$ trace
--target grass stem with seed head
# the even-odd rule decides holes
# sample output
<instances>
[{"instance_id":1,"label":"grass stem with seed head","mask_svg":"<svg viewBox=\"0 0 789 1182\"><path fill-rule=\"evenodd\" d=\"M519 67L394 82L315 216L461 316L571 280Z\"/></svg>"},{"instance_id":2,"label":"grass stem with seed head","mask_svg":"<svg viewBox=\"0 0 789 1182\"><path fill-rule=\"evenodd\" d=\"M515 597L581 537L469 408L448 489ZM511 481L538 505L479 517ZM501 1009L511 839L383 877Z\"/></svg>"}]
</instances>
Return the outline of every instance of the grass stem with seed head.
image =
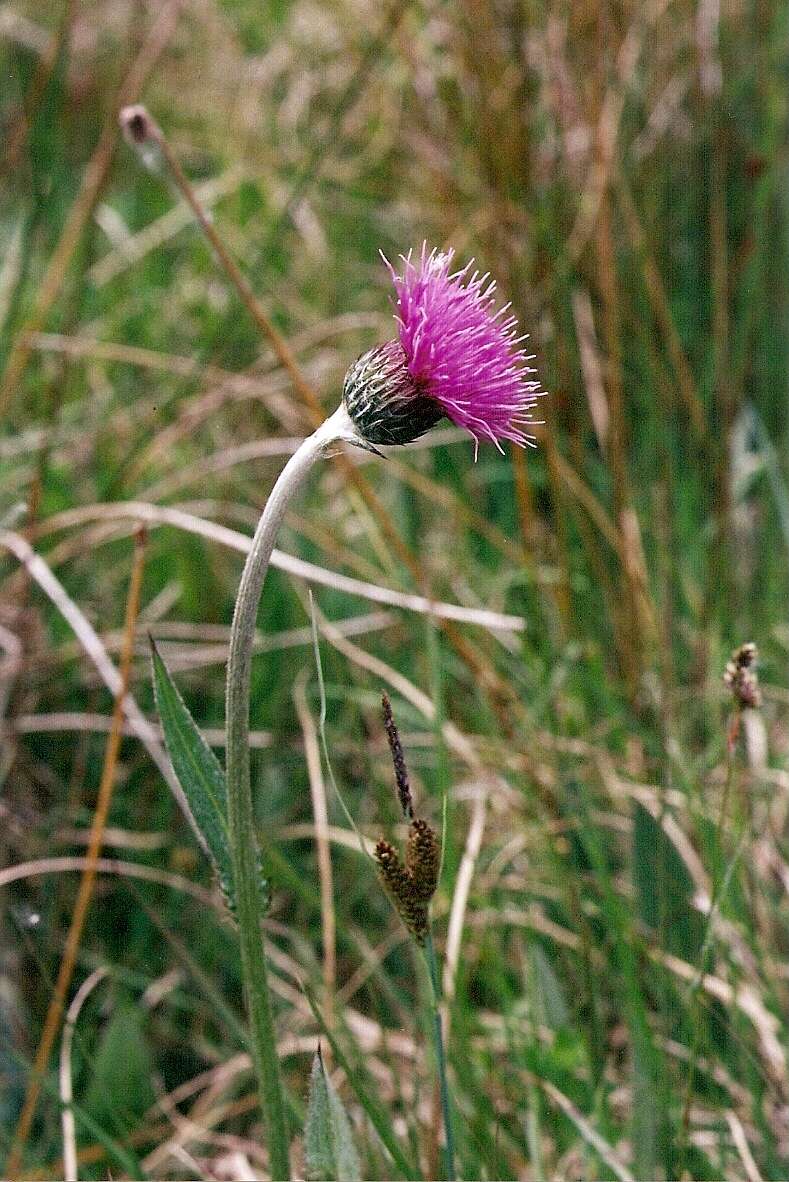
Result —
<instances>
[{"instance_id":1,"label":"grass stem with seed head","mask_svg":"<svg viewBox=\"0 0 789 1182\"><path fill-rule=\"evenodd\" d=\"M454 1180L454 1139L441 1014L441 987L430 921L429 908L439 880L444 844L439 845L437 834L426 820L415 815L409 777L399 733L388 696L385 692L382 696L383 720L394 768L396 790L404 819L410 821L404 863L394 847L383 838L377 842L374 855L378 865L379 877L395 908L425 958L430 990L430 1015L442 1111L445 1143L444 1151L446 1179Z\"/></svg>"}]
</instances>

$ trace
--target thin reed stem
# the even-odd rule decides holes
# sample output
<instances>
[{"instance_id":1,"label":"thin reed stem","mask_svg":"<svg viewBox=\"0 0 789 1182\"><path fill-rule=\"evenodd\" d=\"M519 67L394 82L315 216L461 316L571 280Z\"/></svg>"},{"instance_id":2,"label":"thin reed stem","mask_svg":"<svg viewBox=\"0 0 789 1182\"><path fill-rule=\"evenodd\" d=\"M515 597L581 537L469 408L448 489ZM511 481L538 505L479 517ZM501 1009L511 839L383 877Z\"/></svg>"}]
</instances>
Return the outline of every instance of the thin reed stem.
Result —
<instances>
[{"instance_id":1,"label":"thin reed stem","mask_svg":"<svg viewBox=\"0 0 789 1182\"><path fill-rule=\"evenodd\" d=\"M12 123L4 158L0 164L0 176L6 177L13 173L40 109L48 87L70 38L76 12L76 0L67 0L57 30L51 37L47 47L40 57L22 106Z\"/></svg>"},{"instance_id":2,"label":"thin reed stem","mask_svg":"<svg viewBox=\"0 0 789 1182\"><path fill-rule=\"evenodd\" d=\"M319 879L323 958L324 1002L327 1024L333 1026L336 1003L336 925L327 798L322 768L318 733L307 703L305 668L300 675L293 690L293 696L303 736L315 825L315 839Z\"/></svg>"},{"instance_id":3,"label":"thin reed stem","mask_svg":"<svg viewBox=\"0 0 789 1182\"><path fill-rule=\"evenodd\" d=\"M315 462L332 442L355 437L345 408L341 408L305 440L283 469L264 508L242 573L231 630L226 684L226 767L229 839L232 853L242 968L251 1030L251 1046L269 1142L271 1178L281 1180L290 1178L287 1125L268 981L268 967L260 928L261 901L250 777L249 722L251 668L258 608L277 533L290 502Z\"/></svg>"},{"instance_id":4,"label":"thin reed stem","mask_svg":"<svg viewBox=\"0 0 789 1182\"><path fill-rule=\"evenodd\" d=\"M689 996L689 1007L693 1029L680 1130L678 1167L685 1168L690 1129L690 1116L701 1036L701 1015L698 1001L704 982L707 959L714 935L714 922L727 894L731 880L739 860L746 831L747 817L741 823L733 854L721 875L716 874L699 953L696 973L692 981ZM716 828L721 855L723 851L724 835L736 774L735 751L735 737L740 725L739 712L735 712L730 723L727 738L727 753L726 776Z\"/></svg>"},{"instance_id":5,"label":"thin reed stem","mask_svg":"<svg viewBox=\"0 0 789 1182\"><path fill-rule=\"evenodd\" d=\"M437 961L431 928L428 928L423 949L427 966L431 993L431 1013L433 1034L442 1110L445 1139L445 1177L452 1182L455 1178L455 1157L454 1136L447 1073L447 1067L440 1008L441 992Z\"/></svg>"},{"instance_id":6,"label":"thin reed stem","mask_svg":"<svg viewBox=\"0 0 789 1182\"><path fill-rule=\"evenodd\" d=\"M279 362L288 374L313 423L320 423L323 412L318 396L301 371L289 345L277 330L256 297L249 282L230 253L182 168L179 160L162 130L143 105L136 104L121 110L119 118L122 129L131 143L139 147L152 141L156 144L176 186L193 213L201 229L214 251L221 265L261 333L269 342Z\"/></svg>"},{"instance_id":7,"label":"thin reed stem","mask_svg":"<svg viewBox=\"0 0 789 1182\"><path fill-rule=\"evenodd\" d=\"M66 1182L78 1182L76 1135L76 1125L73 1106L73 1088L71 1059L76 1023L85 1002L92 991L108 974L107 966L100 966L92 972L80 987L70 1005L66 1016L61 1047L60 1068L60 1079L61 1121L63 1145L63 1175Z\"/></svg>"}]
</instances>

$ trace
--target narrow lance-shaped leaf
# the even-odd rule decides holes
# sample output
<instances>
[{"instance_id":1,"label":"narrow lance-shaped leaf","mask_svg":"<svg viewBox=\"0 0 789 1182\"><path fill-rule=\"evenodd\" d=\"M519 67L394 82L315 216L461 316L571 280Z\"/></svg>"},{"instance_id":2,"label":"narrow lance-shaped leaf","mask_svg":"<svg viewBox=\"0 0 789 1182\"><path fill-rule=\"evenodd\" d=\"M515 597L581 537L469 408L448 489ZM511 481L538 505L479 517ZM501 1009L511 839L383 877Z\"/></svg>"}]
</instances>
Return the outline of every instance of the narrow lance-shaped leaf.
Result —
<instances>
[{"instance_id":1,"label":"narrow lance-shaped leaf","mask_svg":"<svg viewBox=\"0 0 789 1182\"><path fill-rule=\"evenodd\" d=\"M361 1178L361 1169L358 1156L353 1142L350 1124L340 1101L325 1070L319 1046L313 1061L305 1133L306 1178L311 1182L358 1182Z\"/></svg>"},{"instance_id":2,"label":"narrow lance-shaped leaf","mask_svg":"<svg viewBox=\"0 0 789 1182\"><path fill-rule=\"evenodd\" d=\"M221 884L232 908L233 874L226 815L226 786L223 770L195 723L152 639L151 641L154 691L166 747L175 772L183 789L196 825L205 839Z\"/></svg>"},{"instance_id":3,"label":"narrow lance-shaped leaf","mask_svg":"<svg viewBox=\"0 0 789 1182\"><path fill-rule=\"evenodd\" d=\"M403 1154L392 1127L390 1118L380 1100L376 1097L374 1081L363 1073L361 1061L355 1066L347 1057L321 1012L308 981L304 980L302 985L314 1017L331 1048L337 1064L344 1072L349 1084L371 1124L391 1158L392 1164L404 1179L420 1181L423 1176L417 1164L410 1164Z\"/></svg>"}]
</instances>

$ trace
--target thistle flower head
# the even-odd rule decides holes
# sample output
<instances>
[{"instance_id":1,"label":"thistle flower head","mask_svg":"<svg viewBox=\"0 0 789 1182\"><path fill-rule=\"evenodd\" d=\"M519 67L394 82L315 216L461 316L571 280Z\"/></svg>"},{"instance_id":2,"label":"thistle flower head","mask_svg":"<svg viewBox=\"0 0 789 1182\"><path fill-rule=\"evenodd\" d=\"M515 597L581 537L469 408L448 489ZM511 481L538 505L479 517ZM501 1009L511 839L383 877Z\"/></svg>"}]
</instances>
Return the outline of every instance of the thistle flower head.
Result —
<instances>
[{"instance_id":1,"label":"thistle flower head","mask_svg":"<svg viewBox=\"0 0 789 1182\"><path fill-rule=\"evenodd\" d=\"M452 272L453 250L428 252L425 244L419 257L404 256L400 273L384 258L395 286L398 338L365 354L347 373L344 392L346 406L361 434L372 443L406 443L418 438L444 415L470 433L477 443L485 437L499 447L504 439L522 445L535 443L526 429L533 422L532 411L542 392L522 343L525 337L517 335L517 322L506 304L496 310L495 281L471 269L472 263Z\"/></svg>"}]
</instances>

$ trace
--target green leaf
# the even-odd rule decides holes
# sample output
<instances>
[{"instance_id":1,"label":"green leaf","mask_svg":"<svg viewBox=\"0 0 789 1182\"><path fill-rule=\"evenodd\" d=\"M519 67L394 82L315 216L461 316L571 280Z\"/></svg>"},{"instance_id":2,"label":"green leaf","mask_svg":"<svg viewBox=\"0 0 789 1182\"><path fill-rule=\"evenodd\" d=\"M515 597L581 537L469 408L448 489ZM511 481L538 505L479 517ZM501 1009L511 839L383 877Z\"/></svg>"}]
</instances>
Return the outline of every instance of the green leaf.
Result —
<instances>
[{"instance_id":1,"label":"green leaf","mask_svg":"<svg viewBox=\"0 0 789 1182\"><path fill-rule=\"evenodd\" d=\"M155 1100L153 1085L154 1063L146 1037L144 1012L130 1000L124 1000L117 1007L104 1031L93 1061L93 1072L84 1103L85 1110L96 1122L118 1135L133 1127Z\"/></svg>"},{"instance_id":2,"label":"green leaf","mask_svg":"<svg viewBox=\"0 0 789 1182\"><path fill-rule=\"evenodd\" d=\"M535 1000L538 1011L538 1021L555 1031L570 1026L569 1012L562 986L542 946L534 940L529 949L534 986Z\"/></svg>"},{"instance_id":3,"label":"green leaf","mask_svg":"<svg viewBox=\"0 0 789 1182\"><path fill-rule=\"evenodd\" d=\"M360 1162L353 1142L350 1124L340 1101L325 1070L319 1046L313 1061L305 1133L306 1178L311 1182L358 1182L361 1178Z\"/></svg>"},{"instance_id":4,"label":"green leaf","mask_svg":"<svg viewBox=\"0 0 789 1182\"><path fill-rule=\"evenodd\" d=\"M327 1025L308 982L303 980L302 986L315 1019L328 1042L338 1066L343 1070L350 1086L396 1168L404 1178L419 1181L423 1176L417 1165L410 1166L398 1144L390 1116L376 1096L374 1080L365 1074L363 1062L359 1059L352 1064L345 1055L331 1028Z\"/></svg>"},{"instance_id":5,"label":"green leaf","mask_svg":"<svg viewBox=\"0 0 789 1182\"><path fill-rule=\"evenodd\" d=\"M633 843L633 880L639 916L643 923L655 932L659 946L695 964L703 943L704 921L693 904L695 886L685 863L662 825L641 803L636 801L634 808Z\"/></svg>"},{"instance_id":6,"label":"green leaf","mask_svg":"<svg viewBox=\"0 0 789 1182\"><path fill-rule=\"evenodd\" d=\"M163 730L166 748L176 775L186 796L195 824L205 839L223 889L232 905L233 874L226 814L226 782L221 766L200 732L172 679L155 645L151 639L154 689L157 707Z\"/></svg>"}]
</instances>

